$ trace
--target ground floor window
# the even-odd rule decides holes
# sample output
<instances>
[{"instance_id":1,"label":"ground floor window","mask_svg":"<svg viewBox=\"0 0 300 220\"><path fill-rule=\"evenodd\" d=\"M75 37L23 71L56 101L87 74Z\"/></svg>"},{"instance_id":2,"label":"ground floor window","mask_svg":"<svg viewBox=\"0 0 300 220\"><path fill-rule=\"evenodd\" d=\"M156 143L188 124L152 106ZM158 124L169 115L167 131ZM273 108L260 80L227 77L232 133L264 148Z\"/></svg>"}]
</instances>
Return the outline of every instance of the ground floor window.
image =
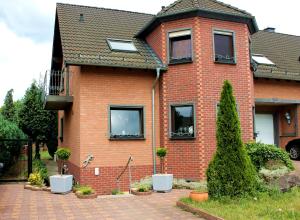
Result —
<instances>
[{"instance_id":1,"label":"ground floor window","mask_svg":"<svg viewBox=\"0 0 300 220\"><path fill-rule=\"evenodd\" d=\"M144 113L143 107L115 107L111 106L110 109L110 138L113 139L129 139L144 138L144 119L143 121L144 115L143 117Z\"/></svg>"},{"instance_id":2,"label":"ground floor window","mask_svg":"<svg viewBox=\"0 0 300 220\"><path fill-rule=\"evenodd\" d=\"M184 105L171 105L170 109L171 113L170 124L171 129L170 134L171 138L194 138L195 136L195 124L194 109L194 105L192 104L188 104Z\"/></svg>"}]
</instances>

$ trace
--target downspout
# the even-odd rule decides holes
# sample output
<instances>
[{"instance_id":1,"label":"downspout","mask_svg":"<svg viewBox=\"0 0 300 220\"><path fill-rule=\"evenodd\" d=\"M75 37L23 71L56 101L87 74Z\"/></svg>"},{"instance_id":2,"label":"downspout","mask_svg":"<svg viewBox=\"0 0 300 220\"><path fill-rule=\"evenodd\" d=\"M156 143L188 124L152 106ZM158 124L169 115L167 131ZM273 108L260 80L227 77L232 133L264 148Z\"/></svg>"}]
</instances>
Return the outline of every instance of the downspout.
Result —
<instances>
[{"instance_id":1,"label":"downspout","mask_svg":"<svg viewBox=\"0 0 300 220\"><path fill-rule=\"evenodd\" d=\"M153 163L153 174L156 174L156 143L155 126L155 88L159 79L160 75L160 68L157 68L156 71L156 78L154 82L153 81L152 90L152 145Z\"/></svg>"}]
</instances>

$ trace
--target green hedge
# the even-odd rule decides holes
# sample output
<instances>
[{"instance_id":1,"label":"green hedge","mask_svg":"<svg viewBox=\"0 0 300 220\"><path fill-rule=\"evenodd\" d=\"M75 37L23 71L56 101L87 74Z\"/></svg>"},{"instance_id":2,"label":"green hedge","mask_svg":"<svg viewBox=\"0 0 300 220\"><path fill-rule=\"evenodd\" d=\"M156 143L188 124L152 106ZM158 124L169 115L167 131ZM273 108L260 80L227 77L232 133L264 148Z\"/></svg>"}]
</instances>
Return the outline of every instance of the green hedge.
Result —
<instances>
[{"instance_id":1,"label":"green hedge","mask_svg":"<svg viewBox=\"0 0 300 220\"><path fill-rule=\"evenodd\" d=\"M274 145L265 144L261 143L246 143L245 145L248 153L251 159L257 170L259 170L266 165L266 163L270 160L277 160L281 161L291 170L295 169L294 168L293 164L290 158L288 153L280 148L279 148Z\"/></svg>"}]
</instances>

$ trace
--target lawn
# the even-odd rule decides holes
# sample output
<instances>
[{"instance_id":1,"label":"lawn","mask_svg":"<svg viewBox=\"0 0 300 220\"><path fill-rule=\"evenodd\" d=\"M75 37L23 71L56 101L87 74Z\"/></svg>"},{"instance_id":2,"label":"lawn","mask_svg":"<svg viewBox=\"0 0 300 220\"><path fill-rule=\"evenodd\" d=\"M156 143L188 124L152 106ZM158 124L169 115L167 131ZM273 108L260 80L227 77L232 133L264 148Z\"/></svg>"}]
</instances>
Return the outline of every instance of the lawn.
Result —
<instances>
[{"instance_id":1,"label":"lawn","mask_svg":"<svg viewBox=\"0 0 300 220\"><path fill-rule=\"evenodd\" d=\"M270 196L266 194L261 194L255 198L244 198L236 200L229 200L229 199L220 201L210 200L200 203L194 202L188 198L182 198L181 201L185 203L201 209L206 211L212 214L223 218L227 220L240 220L244 219L259 220L296 220L300 219L300 188L293 188L290 192L284 193L279 193L275 195Z\"/></svg>"},{"instance_id":2,"label":"lawn","mask_svg":"<svg viewBox=\"0 0 300 220\"><path fill-rule=\"evenodd\" d=\"M49 160L53 158L49 155L48 150L44 150L46 151L40 151L41 160Z\"/></svg>"}]
</instances>

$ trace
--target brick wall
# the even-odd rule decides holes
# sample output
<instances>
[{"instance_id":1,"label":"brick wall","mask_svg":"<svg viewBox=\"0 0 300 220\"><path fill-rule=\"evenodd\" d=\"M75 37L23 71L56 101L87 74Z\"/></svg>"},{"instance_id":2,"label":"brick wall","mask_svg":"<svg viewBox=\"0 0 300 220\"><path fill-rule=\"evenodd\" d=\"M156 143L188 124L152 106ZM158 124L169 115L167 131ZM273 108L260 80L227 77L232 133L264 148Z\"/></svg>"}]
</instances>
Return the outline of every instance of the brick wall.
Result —
<instances>
[{"instance_id":1,"label":"brick wall","mask_svg":"<svg viewBox=\"0 0 300 220\"><path fill-rule=\"evenodd\" d=\"M194 59L192 64L169 65L168 72L163 74L160 83L160 99L161 145L166 147L169 151L167 157L166 168L169 173L173 173L176 177L194 179L201 179L205 178L205 171L216 149L216 125L216 106L219 101L222 86L225 79L230 80L233 85L240 113L243 140L246 141L252 140L253 136L252 109L254 102L253 76L250 70L249 51L249 33L246 25L237 23L213 20L202 18L189 18L165 23L161 25L148 36L147 41L166 64L167 60L167 32L184 28L191 28L193 37ZM168 135L169 131L169 105L173 103L189 103L191 102L195 104L196 112L196 138L192 140L170 140ZM231 30L235 32L235 48L237 61L237 65L216 64L213 60L213 37L212 33L213 29L220 29ZM162 39L162 43L158 42L152 39Z\"/></svg>"},{"instance_id":2,"label":"brick wall","mask_svg":"<svg viewBox=\"0 0 300 220\"><path fill-rule=\"evenodd\" d=\"M255 98L276 98L281 99L296 100L300 100L300 84L299 82L287 81L280 80L264 79L255 79L254 83L255 91Z\"/></svg>"},{"instance_id":3,"label":"brick wall","mask_svg":"<svg viewBox=\"0 0 300 220\"><path fill-rule=\"evenodd\" d=\"M63 142L59 141L59 146L63 147L67 147L71 149L72 155L71 153L70 161L77 166L80 166L80 128L81 124L80 123L80 84L81 68L77 66L69 66L70 77L71 75L70 83L71 93L69 94L73 96L73 105L68 109L64 111L59 111L58 118L58 122L59 126L58 131L58 137L60 132L60 119L63 118L64 120L64 137Z\"/></svg>"},{"instance_id":4,"label":"brick wall","mask_svg":"<svg viewBox=\"0 0 300 220\"><path fill-rule=\"evenodd\" d=\"M288 143L292 140L296 139L300 139L300 109L299 105L293 105L275 104L266 106L262 106L259 103L259 106L255 108L257 112L273 113L277 113L278 120L279 146L284 149ZM254 81L255 98L267 99L276 98L274 99L296 100L300 100L300 87L298 82L278 80L268 79L264 79L256 78ZM284 115L287 111L291 113L292 120L290 125L287 124Z\"/></svg>"},{"instance_id":5,"label":"brick wall","mask_svg":"<svg viewBox=\"0 0 300 220\"><path fill-rule=\"evenodd\" d=\"M74 102L72 107L64 113L60 111L59 118L64 116L64 141L59 145L71 148L72 154L69 165L69 169L77 181L83 184L91 185L99 194L110 193L113 188L116 188L115 181L117 176L125 166L130 155L133 157L132 167L134 180L150 175L153 171L152 146L152 85L155 78L155 71L132 70L117 68L90 67L84 66L80 68L71 66L69 71L72 71L71 90L74 97ZM109 105L140 106L144 106L145 124L145 140L109 140ZM82 168L82 163L90 153L95 157L87 168ZM156 115L158 116L159 112L159 88L157 85L156 92ZM159 136L159 117L156 118L156 143L160 143ZM120 182L123 189L128 189L128 179L124 178ZM100 168L100 175L95 177L94 172L95 167Z\"/></svg>"}]
</instances>

